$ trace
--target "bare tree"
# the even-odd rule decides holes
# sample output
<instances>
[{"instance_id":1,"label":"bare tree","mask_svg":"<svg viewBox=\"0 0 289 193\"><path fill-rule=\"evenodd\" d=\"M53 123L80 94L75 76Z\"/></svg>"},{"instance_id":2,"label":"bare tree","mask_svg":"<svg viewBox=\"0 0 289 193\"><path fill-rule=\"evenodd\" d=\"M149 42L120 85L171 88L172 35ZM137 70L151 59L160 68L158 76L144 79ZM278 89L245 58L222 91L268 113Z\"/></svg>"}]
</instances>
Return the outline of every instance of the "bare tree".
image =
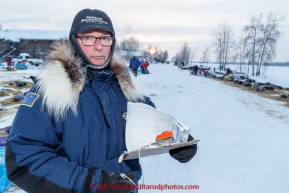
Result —
<instances>
[{"instance_id":1,"label":"bare tree","mask_svg":"<svg viewBox=\"0 0 289 193\"><path fill-rule=\"evenodd\" d=\"M172 59L173 62L174 60L175 65L178 65L180 61L180 57L178 52Z\"/></svg>"},{"instance_id":2,"label":"bare tree","mask_svg":"<svg viewBox=\"0 0 289 193\"><path fill-rule=\"evenodd\" d=\"M145 52L145 57L148 58L149 58L157 62L166 61L168 58L168 52L167 50L163 51L156 46L150 45L149 45L147 49L147 50L143 51Z\"/></svg>"},{"instance_id":3,"label":"bare tree","mask_svg":"<svg viewBox=\"0 0 289 193\"><path fill-rule=\"evenodd\" d=\"M136 37L131 37L127 39L127 47L128 51L139 51L140 45L140 44Z\"/></svg>"},{"instance_id":4,"label":"bare tree","mask_svg":"<svg viewBox=\"0 0 289 193\"><path fill-rule=\"evenodd\" d=\"M272 12L271 12L267 14L266 15L266 20L260 27L260 31L262 35L259 39L258 41L259 45L259 55L257 65L257 70L256 75L259 76L261 72L261 67L262 65L271 63L276 56L276 48L279 37L280 39L281 32L279 31L280 23L280 22L284 20L284 17L280 17L276 14Z\"/></svg>"},{"instance_id":5,"label":"bare tree","mask_svg":"<svg viewBox=\"0 0 289 193\"><path fill-rule=\"evenodd\" d=\"M197 51L198 47L194 47L196 48L192 48L191 51L190 56L191 64L192 66L193 61L197 54Z\"/></svg>"},{"instance_id":6,"label":"bare tree","mask_svg":"<svg viewBox=\"0 0 289 193\"><path fill-rule=\"evenodd\" d=\"M150 59L148 60L153 60L153 57L156 52L156 46L154 46L150 44L149 44L147 49L143 50L145 58Z\"/></svg>"},{"instance_id":7,"label":"bare tree","mask_svg":"<svg viewBox=\"0 0 289 193\"><path fill-rule=\"evenodd\" d=\"M128 50L127 45L127 39L124 37L123 36L121 42L120 40L119 49L122 51L127 51Z\"/></svg>"},{"instance_id":8,"label":"bare tree","mask_svg":"<svg viewBox=\"0 0 289 193\"><path fill-rule=\"evenodd\" d=\"M234 35L231 26L224 22L218 25L218 29L213 32L213 37L214 39L213 46L215 49L214 51L217 56L217 58L219 61L219 68L223 70L224 69L226 68L227 63L232 61L232 57L235 43L233 39Z\"/></svg>"},{"instance_id":9,"label":"bare tree","mask_svg":"<svg viewBox=\"0 0 289 193\"><path fill-rule=\"evenodd\" d=\"M199 59L200 61L200 63L202 66L210 61L210 47L208 46L206 46L205 49L202 54L201 58Z\"/></svg>"},{"instance_id":10,"label":"bare tree","mask_svg":"<svg viewBox=\"0 0 289 193\"><path fill-rule=\"evenodd\" d=\"M139 51L140 45L140 44L136 37L129 37L127 40L124 36L122 39L122 40L119 45L118 50L120 51L124 51L126 52L125 57L127 60L132 56L132 52L137 51Z\"/></svg>"},{"instance_id":11,"label":"bare tree","mask_svg":"<svg viewBox=\"0 0 289 193\"><path fill-rule=\"evenodd\" d=\"M213 46L215 48L214 52L217 54L217 58L219 61L219 69L222 69L222 62L223 48L222 50L223 41L222 34L220 30L217 30L213 32L214 41Z\"/></svg>"},{"instance_id":12,"label":"bare tree","mask_svg":"<svg viewBox=\"0 0 289 193\"><path fill-rule=\"evenodd\" d=\"M235 56L236 61L238 61L239 67L239 69L240 73L241 73L246 62L245 51L245 39L242 37L240 37L238 42L236 46L237 50L236 48L237 51L235 55Z\"/></svg>"},{"instance_id":13,"label":"bare tree","mask_svg":"<svg viewBox=\"0 0 289 193\"><path fill-rule=\"evenodd\" d=\"M253 77L255 73L256 55L258 54L256 50L257 48L257 40L260 26L262 15L262 14L258 17L253 16L250 20L250 23L243 28L243 32L247 33L247 34L244 40L245 50L245 58L248 59L248 69L251 64L252 66L252 75Z\"/></svg>"},{"instance_id":14,"label":"bare tree","mask_svg":"<svg viewBox=\"0 0 289 193\"><path fill-rule=\"evenodd\" d=\"M166 49L162 54L162 61L167 61L168 57L168 51Z\"/></svg>"},{"instance_id":15,"label":"bare tree","mask_svg":"<svg viewBox=\"0 0 289 193\"><path fill-rule=\"evenodd\" d=\"M187 65L189 62L190 57L191 53L191 49L188 45L188 42L185 41L179 53L180 58L180 62L184 64L185 65Z\"/></svg>"},{"instance_id":16,"label":"bare tree","mask_svg":"<svg viewBox=\"0 0 289 193\"><path fill-rule=\"evenodd\" d=\"M115 50L116 52L121 51L120 46L117 41L116 43Z\"/></svg>"},{"instance_id":17,"label":"bare tree","mask_svg":"<svg viewBox=\"0 0 289 193\"><path fill-rule=\"evenodd\" d=\"M278 14L271 12L267 14L261 14L257 17L253 16L252 17L249 24L245 26L243 30L246 34L245 41L245 49L246 51L245 56L248 61L248 68L252 63L252 76L256 75L259 76L261 72L261 66L265 64L267 65L272 62L276 55L276 48L278 40L280 37L281 33L279 30L280 26L280 22L284 21L284 17L279 17ZM256 72L255 69L255 64L256 66Z\"/></svg>"},{"instance_id":18,"label":"bare tree","mask_svg":"<svg viewBox=\"0 0 289 193\"><path fill-rule=\"evenodd\" d=\"M188 65L190 60L192 61L195 57L197 52L197 47L193 49L192 49L188 46L188 42L184 41L182 48L180 50L172 59L174 62L179 64L180 63L184 65Z\"/></svg>"},{"instance_id":19,"label":"bare tree","mask_svg":"<svg viewBox=\"0 0 289 193\"><path fill-rule=\"evenodd\" d=\"M153 55L153 59L157 62L164 62L166 61L168 57L168 53L167 50L163 51L159 49L157 49L155 54Z\"/></svg>"}]
</instances>

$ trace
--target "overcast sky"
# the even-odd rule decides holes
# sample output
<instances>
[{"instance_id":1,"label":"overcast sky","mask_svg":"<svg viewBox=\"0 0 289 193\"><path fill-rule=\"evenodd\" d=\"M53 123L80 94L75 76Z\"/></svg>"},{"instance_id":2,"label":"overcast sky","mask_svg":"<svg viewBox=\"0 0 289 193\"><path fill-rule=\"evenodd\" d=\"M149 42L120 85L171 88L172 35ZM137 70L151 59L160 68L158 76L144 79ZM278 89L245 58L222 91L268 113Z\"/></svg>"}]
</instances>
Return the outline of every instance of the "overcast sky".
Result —
<instances>
[{"instance_id":1,"label":"overcast sky","mask_svg":"<svg viewBox=\"0 0 289 193\"><path fill-rule=\"evenodd\" d=\"M140 41L142 49L146 49L149 44L156 45L162 50L168 50L170 59L180 50L185 40L191 48L198 47L198 54L197 58L199 58L206 45L210 46L213 40L212 36L212 32L217 29L218 24L222 22L226 22L231 25L235 34L236 41L241 34L242 28L249 22L249 18L260 13L278 12L280 16L286 16L286 20L282 24L281 30L283 34L279 40L277 50L277 55L275 61L285 62L289 62L289 15L285 15L289 13L288 0L193 0L94 0L51 0L47 1L41 0L0 0L0 24L2 24L2 29L29 29L60 30L69 31L74 17L77 12L84 8L99 9L107 13L112 21L119 41L124 37L129 37L134 36Z\"/></svg>"}]
</instances>

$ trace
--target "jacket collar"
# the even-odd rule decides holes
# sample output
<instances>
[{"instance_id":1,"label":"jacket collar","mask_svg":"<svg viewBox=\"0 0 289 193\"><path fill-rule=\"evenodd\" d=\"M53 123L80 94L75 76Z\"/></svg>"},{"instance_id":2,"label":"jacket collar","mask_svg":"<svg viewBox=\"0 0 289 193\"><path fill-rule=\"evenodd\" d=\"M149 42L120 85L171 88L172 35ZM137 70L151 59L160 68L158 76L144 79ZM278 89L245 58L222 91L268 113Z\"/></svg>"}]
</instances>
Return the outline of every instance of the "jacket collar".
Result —
<instances>
[{"instance_id":1,"label":"jacket collar","mask_svg":"<svg viewBox=\"0 0 289 193\"><path fill-rule=\"evenodd\" d=\"M50 53L45 61L42 69L38 77L38 80L36 84L38 91L42 98L42 106L46 108L49 115L53 114L58 118L64 118L68 110L71 109L74 114L77 115L77 106L79 99L80 92L82 91L85 83L85 79L87 75L86 69L82 67L82 60L78 57L74 57L74 51L69 40L67 39L62 39L52 44ZM123 59L116 54L114 54L110 63L111 69L119 83L121 89L127 100L133 102L144 101L144 97L136 83L135 77L131 73Z\"/></svg>"}]
</instances>

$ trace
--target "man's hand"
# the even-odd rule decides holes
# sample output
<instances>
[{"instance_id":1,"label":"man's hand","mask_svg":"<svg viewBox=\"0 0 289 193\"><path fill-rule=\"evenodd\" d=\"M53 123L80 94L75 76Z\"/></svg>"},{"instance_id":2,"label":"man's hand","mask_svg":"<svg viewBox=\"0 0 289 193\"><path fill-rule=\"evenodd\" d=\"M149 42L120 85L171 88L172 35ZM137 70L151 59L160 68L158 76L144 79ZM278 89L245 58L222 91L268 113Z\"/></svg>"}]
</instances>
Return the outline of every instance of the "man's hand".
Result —
<instances>
[{"instance_id":1,"label":"man's hand","mask_svg":"<svg viewBox=\"0 0 289 193\"><path fill-rule=\"evenodd\" d=\"M182 163L185 163L191 160L195 155L197 151L197 144L193 144L195 145L192 145L175 149L169 151L170 156ZM189 133L188 141L194 140L194 139Z\"/></svg>"},{"instance_id":2,"label":"man's hand","mask_svg":"<svg viewBox=\"0 0 289 193\"><path fill-rule=\"evenodd\" d=\"M102 193L117 193L115 192L122 193L135 193L136 191L136 186L133 180L135 177L134 172L122 173L104 172L104 170L101 174L100 179L98 186L97 192Z\"/></svg>"}]
</instances>

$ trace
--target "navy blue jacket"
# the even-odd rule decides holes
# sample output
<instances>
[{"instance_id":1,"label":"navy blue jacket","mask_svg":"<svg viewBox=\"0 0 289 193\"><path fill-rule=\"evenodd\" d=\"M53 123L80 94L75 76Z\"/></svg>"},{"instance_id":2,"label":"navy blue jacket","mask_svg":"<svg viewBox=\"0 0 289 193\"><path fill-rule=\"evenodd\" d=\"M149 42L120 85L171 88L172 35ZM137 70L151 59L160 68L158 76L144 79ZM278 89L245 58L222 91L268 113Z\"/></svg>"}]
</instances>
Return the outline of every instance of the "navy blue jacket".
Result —
<instances>
[{"instance_id":1,"label":"navy blue jacket","mask_svg":"<svg viewBox=\"0 0 289 193\"><path fill-rule=\"evenodd\" d=\"M133 70L134 70L138 69L141 64L141 63L138 58L134 56L130 61L129 68Z\"/></svg>"},{"instance_id":2,"label":"navy blue jacket","mask_svg":"<svg viewBox=\"0 0 289 193\"><path fill-rule=\"evenodd\" d=\"M6 153L6 165L9 179L27 192L59 192L63 193L68 192L89 192L96 189L99 179L101 170L118 173L131 171L135 173L135 183L141 178L141 170L137 159L118 163L118 158L126 149L124 139L125 125L125 121L122 116L127 110L127 95L132 93L123 90L133 89L133 84L128 86L122 85L120 79L125 78L130 79L131 76L120 77L118 74L118 68L100 73L91 80L86 79L79 93L75 110L72 108L67 108L64 115L59 117L57 104L54 109L46 106L46 102L52 105L58 101L46 99L47 93L43 93L41 89L42 83L41 77L47 78L45 74L39 75L38 84L30 90L19 109L12 125L7 144ZM48 64L44 71L47 71L50 76L54 76L53 72L59 71L57 64L62 68L60 64L54 61ZM62 85L57 82L56 77L50 77L51 83L47 82L48 85L53 84L58 85L57 90L61 90ZM60 98L73 93L68 93L63 88L63 93L59 92ZM154 106L148 97L144 97L143 102L148 104ZM81 82L77 77L70 78L72 82ZM73 92L76 87L73 83L69 83ZM129 68L121 66L127 72ZM52 90L57 86L51 85ZM51 94L50 98L55 96ZM66 84L64 80L62 84ZM47 91L49 87L45 87ZM68 73L69 71L64 67Z\"/></svg>"}]
</instances>

